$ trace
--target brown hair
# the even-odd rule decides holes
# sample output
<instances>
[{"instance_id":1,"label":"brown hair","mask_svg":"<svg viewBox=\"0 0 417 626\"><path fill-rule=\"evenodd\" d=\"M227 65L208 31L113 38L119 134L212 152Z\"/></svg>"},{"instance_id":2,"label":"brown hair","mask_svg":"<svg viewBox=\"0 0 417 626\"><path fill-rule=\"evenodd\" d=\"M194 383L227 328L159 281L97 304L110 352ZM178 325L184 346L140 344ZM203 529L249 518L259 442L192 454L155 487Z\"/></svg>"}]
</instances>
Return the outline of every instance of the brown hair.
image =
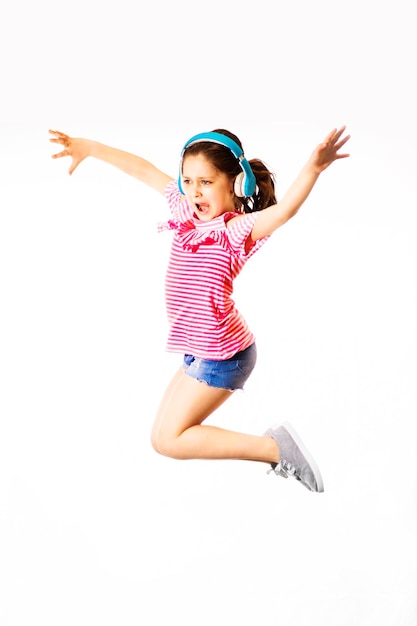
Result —
<instances>
[{"instance_id":1,"label":"brown hair","mask_svg":"<svg viewBox=\"0 0 417 626\"><path fill-rule=\"evenodd\" d=\"M272 205L277 203L275 192L275 176L260 159L251 159L249 162L256 180L256 188L254 194L250 197L240 198L235 195L235 203L236 209L240 212L248 213L262 210ZM206 158L220 171L224 173L233 180L242 170L238 161L229 148L216 143L202 140L202 141L191 145L184 150L183 160L186 155L197 155L203 153ZM243 149L242 143L236 135L224 129L216 129L212 132L223 134L231 139Z\"/></svg>"}]
</instances>

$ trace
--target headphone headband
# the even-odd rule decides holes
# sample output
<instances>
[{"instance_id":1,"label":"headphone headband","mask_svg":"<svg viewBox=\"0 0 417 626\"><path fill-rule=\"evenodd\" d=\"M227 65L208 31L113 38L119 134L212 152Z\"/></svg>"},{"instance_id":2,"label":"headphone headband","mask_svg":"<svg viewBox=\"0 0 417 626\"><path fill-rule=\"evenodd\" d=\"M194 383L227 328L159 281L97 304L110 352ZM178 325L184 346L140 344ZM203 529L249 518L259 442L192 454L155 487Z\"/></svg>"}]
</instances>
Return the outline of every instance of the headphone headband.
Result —
<instances>
[{"instance_id":1,"label":"headphone headband","mask_svg":"<svg viewBox=\"0 0 417 626\"><path fill-rule=\"evenodd\" d=\"M229 149L238 161L243 172L236 177L235 192L239 197L249 197L253 195L256 187L256 180L250 165L244 155L242 148L233 140L226 135L214 132L208 132L195 135L188 140L181 151L181 156L180 171L178 181L178 187L184 195L181 178L182 158L186 149L190 146L205 141L221 145Z\"/></svg>"},{"instance_id":2,"label":"headphone headband","mask_svg":"<svg viewBox=\"0 0 417 626\"><path fill-rule=\"evenodd\" d=\"M233 140L227 136L220 133L212 132L208 132L206 133L202 133L195 135L188 140L184 146L182 150L181 155L182 156L187 148L191 145L201 142L205 141L219 144L224 146L228 148L234 155L238 159L243 155L243 151L241 147Z\"/></svg>"}]
</instances>

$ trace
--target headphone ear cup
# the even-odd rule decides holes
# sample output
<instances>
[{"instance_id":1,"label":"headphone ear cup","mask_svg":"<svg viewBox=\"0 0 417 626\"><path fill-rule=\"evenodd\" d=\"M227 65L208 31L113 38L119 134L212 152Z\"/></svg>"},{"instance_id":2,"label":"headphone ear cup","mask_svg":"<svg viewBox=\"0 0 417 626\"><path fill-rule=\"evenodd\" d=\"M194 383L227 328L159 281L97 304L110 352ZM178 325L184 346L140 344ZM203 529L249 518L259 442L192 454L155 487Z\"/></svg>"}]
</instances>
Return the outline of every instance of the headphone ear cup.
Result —
<instances>
[{"instance_id":1,"label":"headphone ear cup","mask_svg":"<svg viewBox=\"0 0 417 626\"><path fill-rule=\"evenodd\" d=\"M179 190L182 195L185 195L184 192L182 185L182 179L181 172L178 177L178 186Z\"/></svg>"},{"instance_id":2,"label":"headphone ear cup","mask_svg":"<svg viewBox=\"0 0 417 626\"><path fill-rule=\"evenodd\" d=\"M245 193L244 189L245 183L245 174L242 170L236 177L234 183L234 192L236 196L240 198L245 197Z\"/></svg>"}]
</instances>

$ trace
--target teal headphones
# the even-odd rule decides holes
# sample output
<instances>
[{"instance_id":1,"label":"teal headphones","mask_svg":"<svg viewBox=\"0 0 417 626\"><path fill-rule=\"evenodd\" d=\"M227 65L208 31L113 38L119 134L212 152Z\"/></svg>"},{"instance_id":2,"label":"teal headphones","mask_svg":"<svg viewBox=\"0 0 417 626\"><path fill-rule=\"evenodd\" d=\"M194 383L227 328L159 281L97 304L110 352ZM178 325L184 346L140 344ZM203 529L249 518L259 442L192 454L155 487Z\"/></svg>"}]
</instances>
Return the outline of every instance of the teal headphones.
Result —
<instances>
[{"instance_id":1,"label":"teal headphones","mask_svg":"<svg viewBox=\"0 0 417 626\"><path fill-rule=\"evenodd\" d=\"M181 177L182 165L182 161L185 150L192 145L204 141L215 143L222 145L229 149L238 161L242 171L236 178L234 184L234 190L237 197L251 197L255 191L256 185L256 180L250 165L244 155L242 148L234 141L227 136L220 133L212 132L198 134L190 138L184 146L181 153L180 170L178 180L178 186L181 193L184 194Z\"/></svg>"}]
</instances>

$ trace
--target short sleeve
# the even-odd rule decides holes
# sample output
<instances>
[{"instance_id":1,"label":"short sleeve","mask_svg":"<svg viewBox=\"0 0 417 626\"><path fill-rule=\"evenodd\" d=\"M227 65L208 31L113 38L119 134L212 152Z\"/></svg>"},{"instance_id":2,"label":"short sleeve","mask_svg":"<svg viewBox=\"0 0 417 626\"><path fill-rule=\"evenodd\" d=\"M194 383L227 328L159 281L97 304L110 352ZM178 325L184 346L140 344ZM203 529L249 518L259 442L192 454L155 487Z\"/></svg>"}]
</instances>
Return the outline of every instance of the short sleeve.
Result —
<instances>
[{"instance_id":1,"label":"short sleeve","mask_svg":"<svg viewBox=\"0 0 417 626\"><path fill-rule=\"evenodd\" d=\"M186 200L185 196L183 196L179 190L177 181L173 180L167 184L165 191L165 195L172 217L175 221L184 222L192 218L193 212Z\"/></svg>"},{"instance_id":2,"label":"short sleeve","mask_svg":"<svg viewBox=\"0 0 417 626\"><path fill-rule=\"evenodd\" d=\"M234 221L227 230L228 237L230 245L234 252L240 256L243 256L247 260L266 242L269 236L264 237L254 242L248 251L246 253L246 242L252 230L259 213L255 212L243 216L243 217Z\"/></svg>"}]
</instances>

